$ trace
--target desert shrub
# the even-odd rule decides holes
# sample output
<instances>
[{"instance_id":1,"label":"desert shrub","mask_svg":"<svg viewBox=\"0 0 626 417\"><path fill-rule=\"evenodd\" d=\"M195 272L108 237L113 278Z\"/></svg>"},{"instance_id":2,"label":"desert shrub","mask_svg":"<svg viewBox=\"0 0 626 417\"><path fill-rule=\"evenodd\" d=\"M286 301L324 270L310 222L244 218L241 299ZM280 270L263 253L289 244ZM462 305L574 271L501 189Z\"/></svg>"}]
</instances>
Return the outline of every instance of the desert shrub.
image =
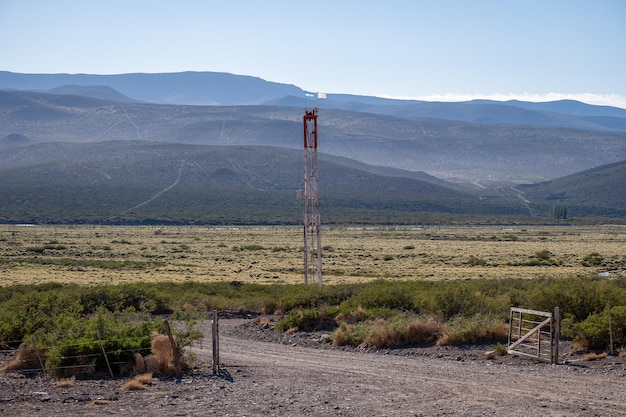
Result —
<instances>
[{"instance_id":1,"label":"desert shrub","mask_svg":"<svg viewBox=\"0 0 626 417\"><path fill-rule=\"evenodd\" d=\"M603 264L604 258L602 255L597 252L592 252L584 257L581 263L584 266L598 266Z\"/></svg>"},{"instance_id":2,"label":"desert shrub","mask_svg":"<svg viewBox=\"0 0 626 417\"><path fill-rule=\"evenodd\" d=\"M91 374L108 370L101 349L108 352L108 360L118 365L135 360L134 353L150 351L150 333L163 329L160 320L149 316L148 311L165 302L166 297L155 287L121 286L82 287L73 285L47 284L40 286L17 287L12 289L0 288L0 341L15 347L21 344L17 359L27 366L29 361L23 359L37 346L47 370L60 376L64 367L70 367L75 374ZM195 329L191 316L181 318L181 325L173 329L180 350L202 337L201 333ZM41 368L38 362L34 368Z\"/></svg>"},{"instance_id":3,"label":"desert shrub","mask_svg":"<svg viewBox=\"0 0 626 417\"><path fill-rule=\"evenodd\" d=\"M471 284L450 284L446 283L433 291L431 298L433 312L442 316L444 320L448 320L456 316L471 316L479 312L480 298L480 294L475 291L472 291Z\"/></svg>"},{"instance_id":4,"label":"desert shrub","mask_svg":"<svg viewBox=\"0 0 626 417\"><path fill-rule=\"evenodd\" d=\"M335 316L337 315L338 309L336 308L326 308L304 309L300 308L298 309L290 310L283 319L279 321L275 328L278 331L283 331L294 328L302 331L321 330L327 330L336 328Z\"/></svg>"},{"instance_id":5,"label":"desert shrub","mask_svg":"<svg viewBox=\"0 0 626 417\"><path fill-rule=\"evenodd\" d=\"M605 349L608 347L610 340L609 330L608 311L606 310L592 314L585 320L574 324L574 340L576 344L584 348L591 349ZM616 345L621 346L626 346L626 306L616 306L611 308L611 323L613 331L613 340Z\"/></svg>"},{"instance_id":6,"label":"desert shrub","mask_svg":"<svg viewBox=\"0 0 626 417\"><path fill-rule=\"evenodd\" d=\"M523 264L529 266L554 266L559 265L559 261L553 258L553 254L547 250L542 250L535 252L534 256L530 256L528 261Z\"/></svg>"},{"instance_id":7,"label":"desert shrub","mask_svg":"<svg viewBox=\"0 0 626 417\"><path fill-rule=\"evenodd\" d=\"M508 353L508 349L506 345L504 345L499 342L498 342L494 348L493 351L494 349L495 354L502 356L506 355Z\"/></svg>"},{"instance_id":8,"label":"desert shrub","mask_svg":"<svg viewBox=\"0 0 626 417\"><path fill-rule=\"evenodd\" d=\"M363 343L367 335L369 328L366 323L360 321L359 323L353 324L342 323L331 335L332 342L334 346L357 346Z\"/></svg>"},{"instance_id":9,"label":"desert shrub","mask_svg":"<svg viewBox=\"0 0 626 417\"><path fill-rule=\"evenodd\" d=\"M444 326L442 337L437 341L437 345L461 345L500 341L507 341L509 326L500 319L482 315L477 315L469 318L463 317L457 317L447 322Z\"/></svg>"},{"instance_id":10,"label":"desert shrub","mask_svg":"<svg viewBox=\"0 0 626 417\"><path fill-rule=\"evenodd\" d=\"M159 311L167 309L170 302L170 297L165 293L152 286L148 286L135 284L123 284L114 286L98 286L81 288L80 293L80 300L83 307L83 314L91 314L101 307L111 311L122 311L128 308L132 308L138 311Z\"/></svg>"},{"instance_id":11,"label":"desert shrub","mask_svg":"<svg viewBox=\"0 0 626 417\"><path fill-rule=\"evenodd\" d=\"M441 331L441 325L432 318L424 320L418 318L404 317L400 317L389 321L378 319L371 324L369 333L365 341L368 345L376 347L387 347L404 346L434 343L440 335Z\"/></svg>"},{"instance_id":12,"label":"desert shrub","mask_svg":"<svg viewBox=\"0 0 626 417\"><path fill-rule=\"evenodd\" d=\"M363 343L377 348L415 345L424 344L432 344L438 339L441 333L441 326L437 321L432 318L423 319L408 315L400 315L390 319L386 319L380 318L363 322L359 322L354 324L342 323L332 336L333 344L338 346L345 345L350 345L357 346Z\"/></svg>"},{"instance_id":13,"label":"desert shrub","mask_svg":"<svg viewBox=\"0 0 626 417\"><path fill-rule=\"evenodd\" d=\"M375 308L398 309L413 310L413 297L411 291L407 290L406 286L401 283L395 283L388 281L380 280L363 287L351 297L350 301L353 306L361 306L365 308Z\"/></svg>"},{"instance_id":14,"label":"desert shrub","mask_svg":"<svg viewBox=\"0 0 626 417\"><path fill-rule=\"evenodd\" d=\"M584 320L591 314L603 311L608 303L615 305L623 304L626 299L626 291L618 281L610 281L592 277L574 277L570 279L548 279L538 280L527 290L526 307L544 311L552 311L558 306L563 314L569 314L576 322Z\"/></svg>"},{"instance_id":15,"label":"desert shrub","mask_svg":"<svg viewBox=\"0 0 626 417\"><path fill-rule=\"evenodd\" d=\"M1 370L8 371L26 369L35 369L40 368L39 356L35 345L32 341L21 343L17 351L17 353L15 358L5 364Z\"/></svg>"},{"instance_id":16,"label":"desert shrub","mask_svg":"<svg viewBox=\"0 0 626 417\"><path fill-rule=\"evenodd\" d=\"M343 323L349 324L353 324L364 321L371 318L371 311L366 310L362 307L358 306L356 310L351 310L344 312L340 312L335 319L336 322L340 324Z\"/></svg>"},{"instance_id":17,"label":"desert shrub","mask_svg":"<svg viewBox=\"0 0 626 417\"><path fill-rule=\"evenodd\" d=\"M475 256L471 256L468 258L467 265L472 266L484 266L486 265L486 261L480 258L474 257Z\"/></svg>"},{"instance_id":18,"label":"desert shrub","mask_svg":"<svg viewBox=\"0 0 626 417\"><path fill-rule=\"evenodd\" d=\"M115 313L100 307L95 314L88 317L57 316L52 320L54 325L48 330L44 331L40 329L31 336L31 340L36 340L44 359L46 370L56 374L61 374L64 368L71 367L74 373L92 374L107 371L106 361L102 353L102 349L108 352L108 358L111 363L119 364L134 361L134 352L149 352L150 344L150 335L154 332L162 329L161 323L149 317L144 313L138 313L131 310ZM119 372L119 366L114 370Z\"/></svg>"},{"instance_id":19,"label":"desert shrub","mask_svg":"<svg viewBox=\"0 0 626 417\"><path fill-rule=\"evenodd\" d=\"M46 332L51 331L55 324L53 319L58 316L64 316L78 318L82 309L80 302L71 292L60 289L48 289L49 285L41 288L37 287L33 290L22 293L14 293L13 297L3 302L0 309L0 340L9 341L21 341L28 335L40 330Z\"/></svg>"}]
</instances>

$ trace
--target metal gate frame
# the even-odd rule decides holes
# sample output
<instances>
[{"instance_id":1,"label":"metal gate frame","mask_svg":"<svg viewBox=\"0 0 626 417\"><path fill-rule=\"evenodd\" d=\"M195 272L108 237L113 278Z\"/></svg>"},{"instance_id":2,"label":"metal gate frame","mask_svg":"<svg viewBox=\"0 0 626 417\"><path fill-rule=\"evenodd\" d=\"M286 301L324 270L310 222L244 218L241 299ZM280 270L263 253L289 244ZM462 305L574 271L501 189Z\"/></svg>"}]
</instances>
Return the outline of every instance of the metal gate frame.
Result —
<instances>
[{"instance_id":1,"label":"metal gate frame","mask_svg":"<svg viewBox=\"0 0 626 417\"><path fill-rule=\"evenodd\" d=\"M554 313L511 307L510 314L507 353L515 355L525 356L548 362L552 364L558 364L559 360L560 315L558 306L555 308Z\"/></svg>"}]
</instances>

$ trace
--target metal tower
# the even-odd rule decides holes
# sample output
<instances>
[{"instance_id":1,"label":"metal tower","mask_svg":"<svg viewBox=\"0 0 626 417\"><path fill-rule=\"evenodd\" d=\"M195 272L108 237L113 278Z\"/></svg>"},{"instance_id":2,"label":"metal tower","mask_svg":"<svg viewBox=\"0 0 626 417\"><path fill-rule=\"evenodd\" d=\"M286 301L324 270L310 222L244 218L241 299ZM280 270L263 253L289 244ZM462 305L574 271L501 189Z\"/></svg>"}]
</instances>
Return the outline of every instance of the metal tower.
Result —
<instances>
[{"instance_id":1,"label":"metal tower","mask_svg":"<svg viewBox=\"0 0 626 417\"><path fill-rule=\"evenodd\" d=\"M304 200L304 283L308 284L310 279L316 277L319 285L322 286L322 265L321 238L318 187L318 168L317 155L318 139L317 135L318 131L317 126L318 107L311 109L305 109L305 113L303 117L304 149L304 188L301 195L301 199Z\"/></svg>"}]
</instances>

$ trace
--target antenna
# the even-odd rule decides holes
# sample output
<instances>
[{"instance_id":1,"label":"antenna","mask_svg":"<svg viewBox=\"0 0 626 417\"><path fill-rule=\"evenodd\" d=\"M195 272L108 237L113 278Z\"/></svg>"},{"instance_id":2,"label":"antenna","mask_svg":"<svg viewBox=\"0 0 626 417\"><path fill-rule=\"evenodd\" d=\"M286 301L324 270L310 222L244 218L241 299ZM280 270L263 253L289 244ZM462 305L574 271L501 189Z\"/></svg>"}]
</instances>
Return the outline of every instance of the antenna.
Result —
<instances>
[{"instance_id":1,"label":"antenna","mask_svg":"<svg viewBox=\"0 0 626 417\"><path fill-rule=\"evenodd\" d=\"M319 207L318 184L318 168L317 155L318 139L317 135L318 131L317 126L318 107L311 109L305 108L303 119L304 147L304 188L301 195L301 199L304 200L304 283L309 284L309 278L317 277L318 284L322 287L322 276L321 229Z\"/></svg>"}]
</instances>

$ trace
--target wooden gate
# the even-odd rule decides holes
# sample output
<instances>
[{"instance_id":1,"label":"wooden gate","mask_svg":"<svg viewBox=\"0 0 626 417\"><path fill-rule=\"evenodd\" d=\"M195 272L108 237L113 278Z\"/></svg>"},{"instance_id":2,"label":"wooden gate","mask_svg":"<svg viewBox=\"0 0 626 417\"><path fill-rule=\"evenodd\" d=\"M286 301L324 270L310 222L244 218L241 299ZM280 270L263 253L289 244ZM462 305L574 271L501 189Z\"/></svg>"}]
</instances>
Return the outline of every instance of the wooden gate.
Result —
<instances>
[{"instance_id":1,"label":"wooden gate","mask_svg":"<svg viewBox=\"0 0 626 417\"><path fill-rule=\"evenodd\" d=\"M558 345L560 334L559 324L560 320L558 307L556 307L554 313L531 310L512 307L510 311L510 321L507 351L509 354L525 356L531 357L551 363L558 363L559 351Z\"/></svg>"}]
</instances>

